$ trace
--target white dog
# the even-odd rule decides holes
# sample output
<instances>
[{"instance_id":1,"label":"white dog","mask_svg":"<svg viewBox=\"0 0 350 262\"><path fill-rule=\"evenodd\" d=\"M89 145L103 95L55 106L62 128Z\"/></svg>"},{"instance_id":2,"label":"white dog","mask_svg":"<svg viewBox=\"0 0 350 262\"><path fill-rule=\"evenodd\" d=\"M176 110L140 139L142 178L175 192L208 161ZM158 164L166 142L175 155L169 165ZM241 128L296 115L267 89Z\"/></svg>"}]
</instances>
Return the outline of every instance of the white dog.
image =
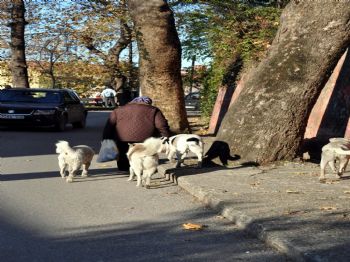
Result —
<instances>
[{"instance_id":1,"label":"white dog","mask_svg":"<svg viewBox=\"0 0 350 262\"><path fill-rule=\"evenodd\" d=\"M340 177L342 176L346 168L349 161L350 155L350 139L342 138L331 138L329 143L322 147L321 161L320 164L321 171L319 179L321 181L325 179L325 168L328 163L332 170L332 171ZM339 170L336 169L335 164L335 160L339 160Z\"/></svg>"},{"instance_id":2,"label":"white dog","mask_svg":"<svg viewBox=\"0 0 350 262\"><path fill-rule=\"evenodd\" d=\"M136 186L140 187L144 183L146 188L149 188L150 184L151 177L157 170L159 157L158 155L162 150L162 138L157 138L151 137L147 139L142 143L138 143L130 144L127 154L130 164L130 175L128 181L132 181L136 174L137 180L137 184Z\"/></svg>"},{"instance_id":3,"label":"white dog","mask_svg":"<svg viewBox=\"0 0 350 262\"><path fill-rule=\"evenodd\" d=\"M197 156L198 160L197 166L200 167L202 166L203 152L204 151L203 146L204 144L201 137L197 135L191 134L180 134L170 137L168 141L165 140L164 144L166 148L165 153L166 151L167 158L172 161L175 154L177 158L176 168L180 167L187 155L189 151L193 152Z\"/></svg>"},{"instance_id":4,"label":"white dog","mask_svg":"<svg viewBox=\"0 0 350 262\"><path fill-rule=\"evenodd\" d=\"M67 141L59 141L56 144L56 151L59 155L58 158L58 162L60 170L60 174L62 178L65 178L66 172L67 171L69 172L68 176L66 180L68 182L72 182L75 175L83 166L83 170L81 176L84 177L88 176L88 169L91 163L93 157L95 153L91 147L84 145L80 145L71 147Z\"/></svg>"}]
</instances>

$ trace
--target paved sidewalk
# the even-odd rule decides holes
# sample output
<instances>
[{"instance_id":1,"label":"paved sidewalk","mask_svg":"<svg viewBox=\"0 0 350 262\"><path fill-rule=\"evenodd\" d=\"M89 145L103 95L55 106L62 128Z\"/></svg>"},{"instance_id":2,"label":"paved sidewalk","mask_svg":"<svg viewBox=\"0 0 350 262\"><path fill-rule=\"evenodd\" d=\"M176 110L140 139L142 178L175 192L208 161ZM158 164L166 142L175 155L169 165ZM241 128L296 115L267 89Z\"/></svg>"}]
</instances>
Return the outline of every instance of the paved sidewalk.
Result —
<instances>
[{"instance_id":1,"label":"paved sidewalk","mask_svg":"<svg viewBox=\"0 0 350 262\"><path fill-rule=\"evenodd\" d=\"M261 167L239 165L226 168L222 166L204 167L200 169L194 168L190 158L189 166L175 169L168 162L159 166L159 174L169 174L176 178L178 185L207 205L214 209L227 218L264 241L269 245L284 253L294 261L350 261L350 173L345 173L344 179L338 180L334 175L328 175L328 179L325 184L318 181L319 169L318 164L295 162L287 162L269 166Z\"/></svg>"}]
</instances>

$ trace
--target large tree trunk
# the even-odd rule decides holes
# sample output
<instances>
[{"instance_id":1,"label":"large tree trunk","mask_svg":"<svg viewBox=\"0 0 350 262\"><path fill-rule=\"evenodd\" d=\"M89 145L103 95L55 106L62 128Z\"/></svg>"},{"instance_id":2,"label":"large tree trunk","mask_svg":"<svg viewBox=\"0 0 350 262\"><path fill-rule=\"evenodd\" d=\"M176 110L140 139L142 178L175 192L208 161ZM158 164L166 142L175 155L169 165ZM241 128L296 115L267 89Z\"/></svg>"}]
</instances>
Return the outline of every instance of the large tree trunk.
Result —
<instances>
[{"instance_id":1,"label":"large tree trunk","mask_svg":"<svg viewBox=\"0 0 350 262\"><path fill-rule=\"evenodd\" d=\"M252 70L237 101L233 104L224 119L217 138L228 143L232 152L239 155L244 159L261 163L266 163L283 159L290 160L298 155L309 115L316 100L337 62L350 43L350 3L339 1L291 1L281 15L281 24L267 57L257 68Z\"/></svg>"},{"instance_id":2,"label":"large tree trunk","mask_svg":"<svg viewBox=\"0 0 350 262\"><path fill-rule=\"evenodd\" d=\"M162 110L170 125L173 131L177 132L181 132L189 128L184 103L184 93L182 88L181 69L181 46L175 26L173 14L165 0L150 0L146 1L136 0L129 0L128 3L131 15L134 23L139 50L139 71L140 87L143 95L148 95L154 100L154 104Z\"/></svg>"},{"instance_id":3,"label":"large tree trunk","mask_svg":"<svg viewBox=\"0 0 350 262\"><path fill-rule=\"evenodd\" d=\"M12 21L10 22L11 34L11 60L10 65L12 76L13 87L24 87L29 88L28 75L25 53L25 47L24 32L26 23L24 15L25 13L25 8L23 0L13 0L12 2L11 17Z\"/></svg>"}]
</instances>

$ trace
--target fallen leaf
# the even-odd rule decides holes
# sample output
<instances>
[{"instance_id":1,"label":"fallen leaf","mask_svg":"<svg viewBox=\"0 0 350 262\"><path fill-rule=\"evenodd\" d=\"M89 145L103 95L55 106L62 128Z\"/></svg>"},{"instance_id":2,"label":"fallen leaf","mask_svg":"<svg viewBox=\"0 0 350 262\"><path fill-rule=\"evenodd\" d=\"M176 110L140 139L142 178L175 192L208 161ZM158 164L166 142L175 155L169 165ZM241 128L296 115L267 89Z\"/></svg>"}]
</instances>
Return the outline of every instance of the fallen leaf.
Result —
<instances>
[{"instance_id":1,"label":"fallen leaf","mask_svg":"<svg viewBox=\"0 0 350 262\"><path fill-rule=\"evenodd\" d=\"M306 175L309 173L305 172L293 172L297 175Z\"/></svg>"},{"instance_id":2,"label":"fallen leaf","mask_svg":"<svg viewBox=\"0 0 350 262\"><path fill-rule=\"evenodd\" d=\"M293 215L304 214L308 212L306 211L300 210L296 210L294 211L288 211L284 212L284 215Z\"/></svg>"},{"instance_id":3,"label":"fallen leaf","mask_svg":"<svg viewBox=\"0 0 350 262\"><path fill-rule=\"evenodd\" d=\"M329 211L333 210L337 210L337 207L329 206L325 206L320 208L322 210Z\"/></svg>"},{"instance_id":4,"label":"fallen leaf","mask_svg":"<svg viewBox=\"0 0 350 262\"><path fill-rule=\"evenodd\" d=\"M325 184L338 184L339 182L339 180L329 180L331 181L326 181Z\"/></svg>"},{"instance_id":5,"label":"fallen leaf","mask_svg":"<svg viewBox=\"0 0 350 262\"><path fill-rule=\"evenodd\" d=\"M189 230L201 230L205 227L203 225L199 224L190 223L186 223L182 225L184 229Z\"/></svg>"},{"instance_id":6,"label":"fallen leaf","mask_svg":"<svg viewBox=\"0 0 350 262\"><path fill-rule=\"evenodd\" d=\"M178 192L168 192L165 194L170 195L178 194Z\"/></svg>"},{"instance_id":7,"label":"fallen leaf","mask_svg":"<svg viewBox=\"0 0 350 262\"><path fill-rule=\"evenodd\" d=\"M293 194L300 194L300 192L295 190L286 190L286 193Z\"/></svg>"},{"instance_id":8,"label":"fallen leaf","mask_svg":"<svg viewBox=\"0 0 350 262\"><path fill-rule=\"evenodd\" d=\"M254 189L258 187L260 184L260 182L255 182L250 184L251 188L255 188Z\"/></svg>"}]
</instances>

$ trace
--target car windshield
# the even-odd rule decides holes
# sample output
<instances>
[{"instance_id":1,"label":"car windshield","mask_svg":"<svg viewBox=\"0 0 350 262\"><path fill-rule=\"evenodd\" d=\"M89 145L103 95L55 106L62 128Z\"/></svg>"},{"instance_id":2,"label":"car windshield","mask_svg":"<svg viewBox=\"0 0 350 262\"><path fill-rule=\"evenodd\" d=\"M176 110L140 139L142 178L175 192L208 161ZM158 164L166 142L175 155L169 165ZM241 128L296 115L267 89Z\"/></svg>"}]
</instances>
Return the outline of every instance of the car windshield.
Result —
<instances>
[{"instance_id":1,"label":"car windshield","mask_svg":"<svg viewBox=\"0 0 350 262\"><path fill-rule=\"evenodd\" d=\"M36 91L28 90L3 90L1 91L0 92L0 102L8 102L29 103L59 103L61 99L60 100L61 95L57 92Z\"/></svg>"}]
</instances>

